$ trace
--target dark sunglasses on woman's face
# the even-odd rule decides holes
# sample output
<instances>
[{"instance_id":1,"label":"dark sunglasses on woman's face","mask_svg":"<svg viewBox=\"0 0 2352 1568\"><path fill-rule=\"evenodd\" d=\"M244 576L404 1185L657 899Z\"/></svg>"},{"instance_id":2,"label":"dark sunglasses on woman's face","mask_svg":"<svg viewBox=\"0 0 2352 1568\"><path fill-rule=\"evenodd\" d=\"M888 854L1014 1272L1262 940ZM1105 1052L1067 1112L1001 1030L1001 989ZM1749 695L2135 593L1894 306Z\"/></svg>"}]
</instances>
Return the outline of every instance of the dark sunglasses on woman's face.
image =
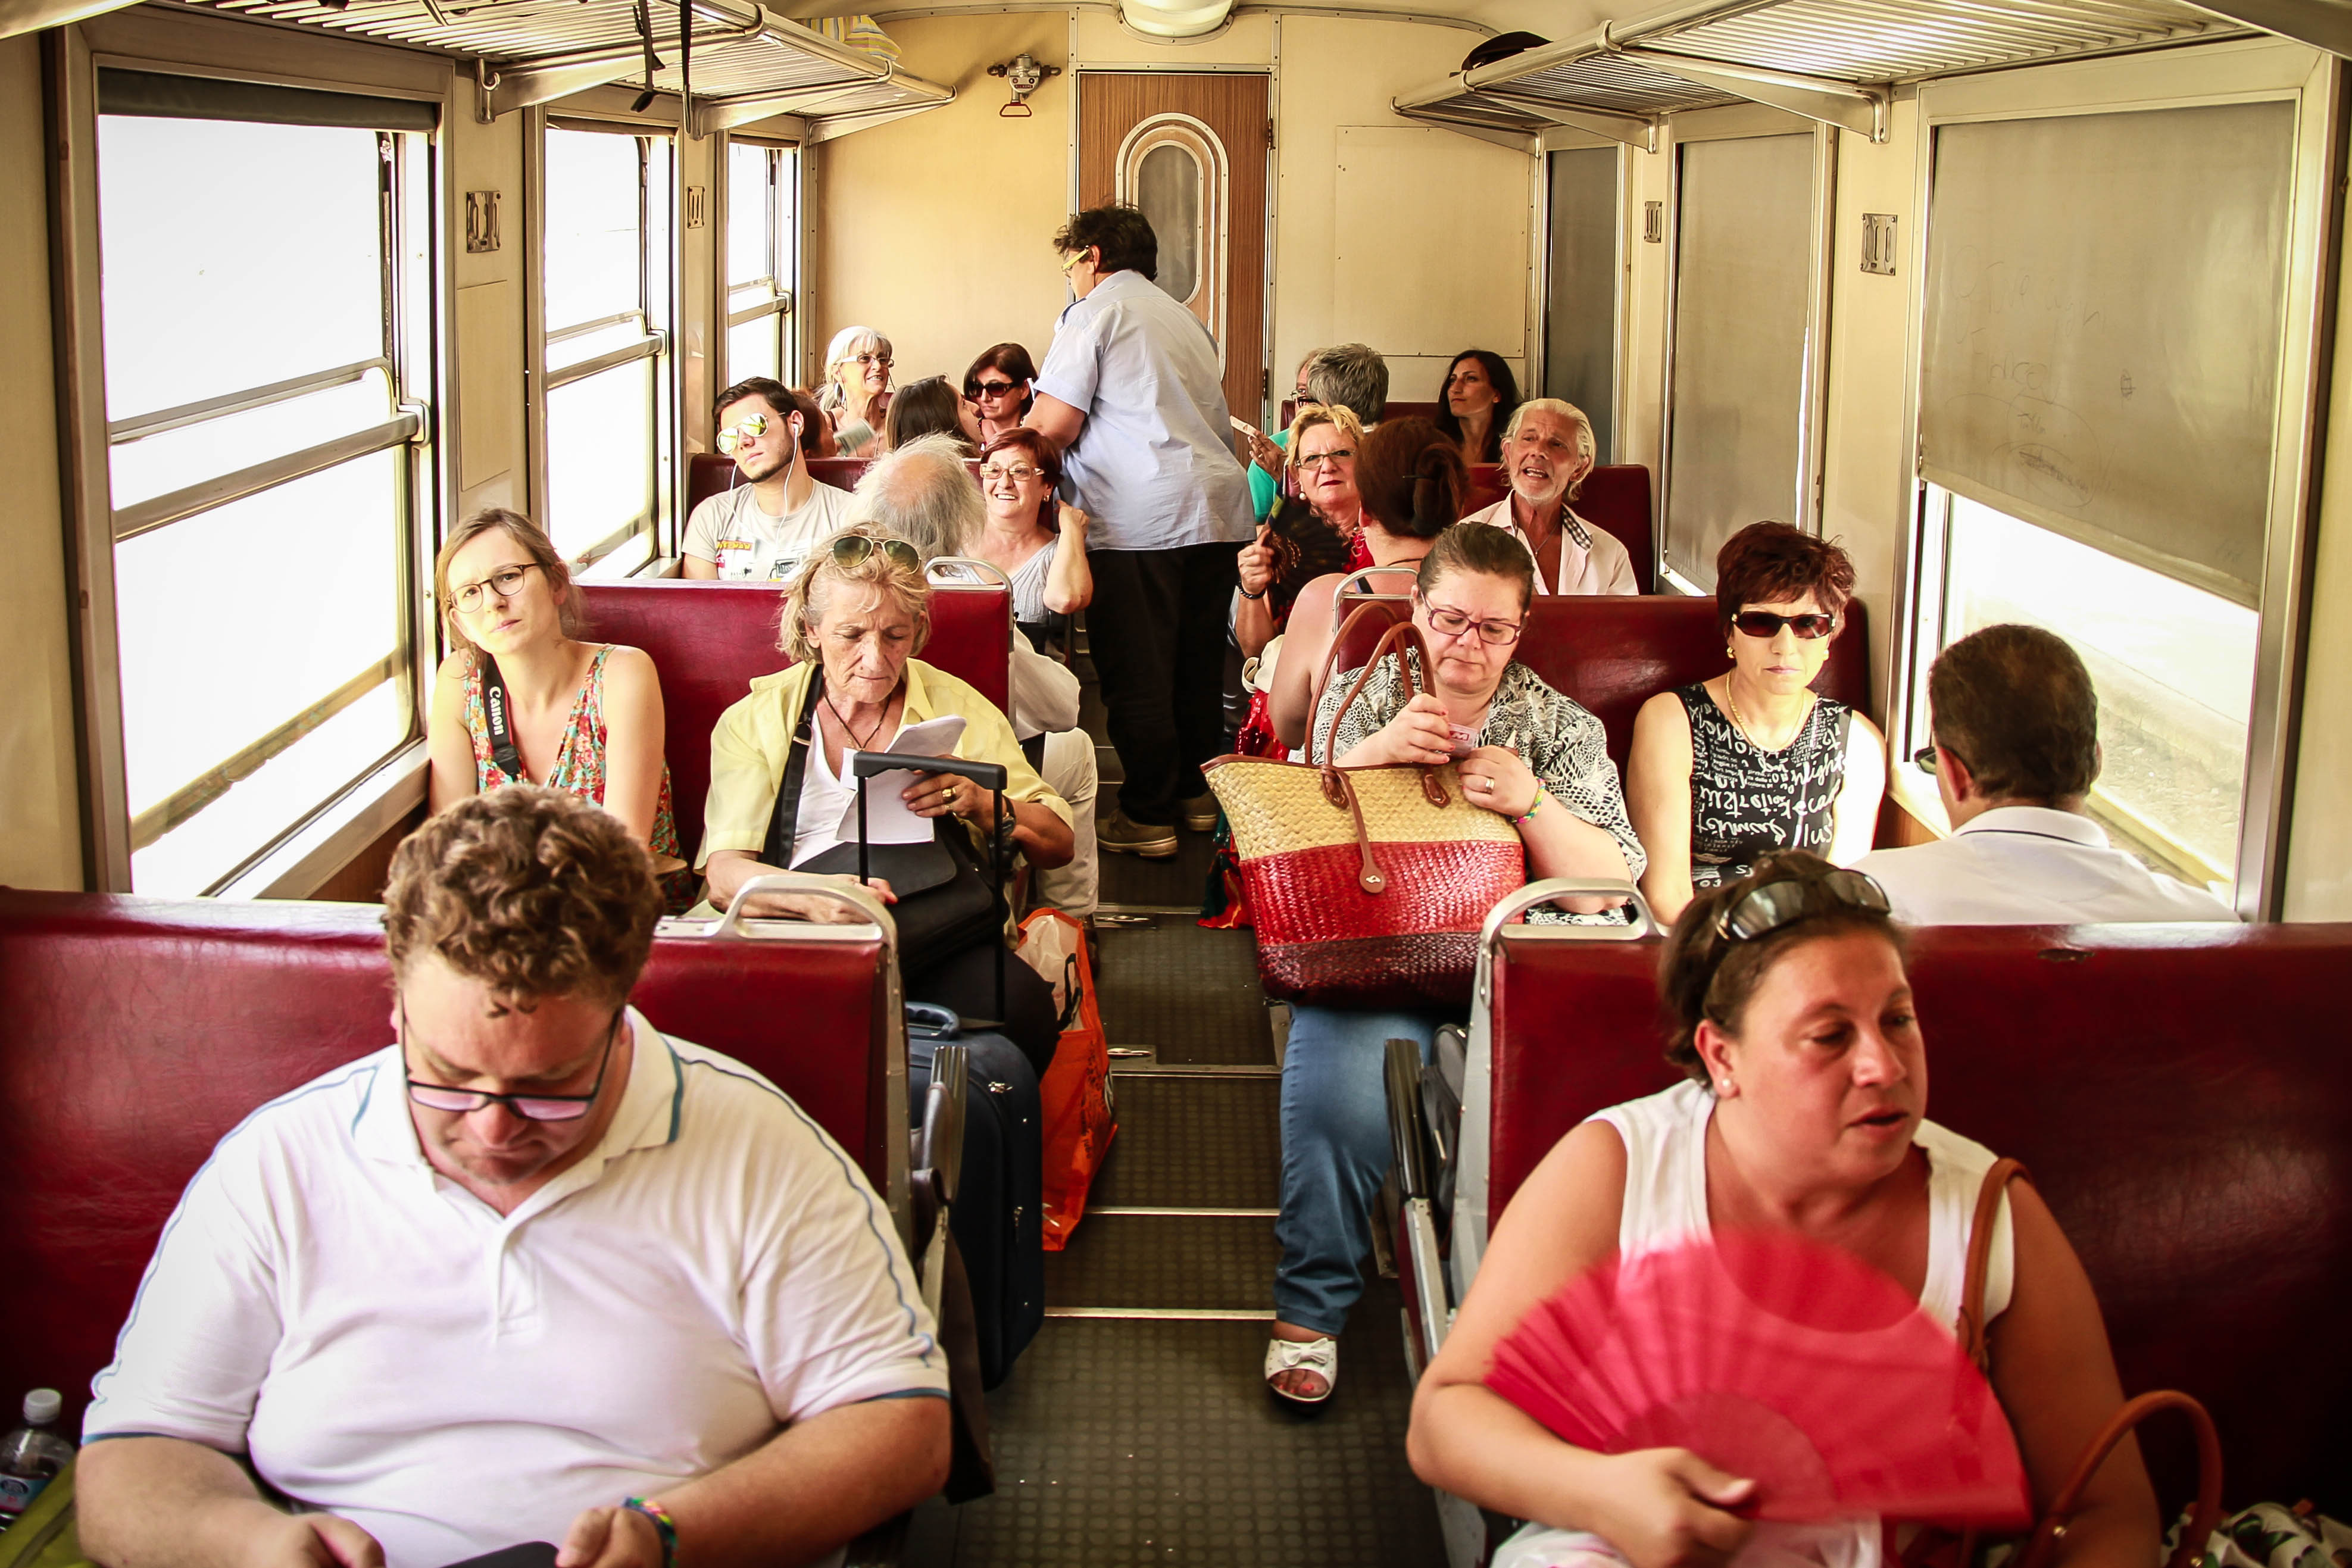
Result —
<instances>
[{"instance_id":1,"label":"dark sunglasses on woman's face","mask_svg":"<svg viewBox=\"0 0 2352 1568\"><path fill-rule=\"evenodd\" d=\"M973 397L982 396L998 397L1006 395L1015 391L1017 383L1005 382L975 382L966 386L966 395Z\"/></svg>"},{"instance_id":2,"label":"dark sunglasses on woman's face","mask_svg":"<svg viewBox=\"0 0 2352 1568\"><path fill-rule=\"evenodd\" d=\"M1761 639L1776 637L1783 626L1789 627L1801 639L1811 640L1832 635L1837 628L1837 616L1815 613L1785 616L1768 611L1749 610L1740 612L1733 617L1733 625L1742 634Z\"/></svg>"}]
</instances>

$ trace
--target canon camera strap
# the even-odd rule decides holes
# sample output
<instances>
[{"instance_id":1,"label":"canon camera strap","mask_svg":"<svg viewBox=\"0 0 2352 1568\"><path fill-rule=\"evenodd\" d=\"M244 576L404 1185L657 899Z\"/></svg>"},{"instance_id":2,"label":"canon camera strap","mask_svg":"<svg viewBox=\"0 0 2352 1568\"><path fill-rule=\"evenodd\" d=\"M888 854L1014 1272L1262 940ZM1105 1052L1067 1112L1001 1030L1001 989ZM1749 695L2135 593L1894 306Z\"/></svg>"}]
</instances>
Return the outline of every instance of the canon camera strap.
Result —
<instances>
[{"instance_id":1,"label":"canon camera strap","mask_svg":"<svg viewBox=\"0 0 2352 1568\"><path fill-rule=\"evenodd\" d=\"M485 716L491 746L492 759L511 782L529 782L513 736L509 694L494 657L478 649Z\"/></svg>"}]
</instances>

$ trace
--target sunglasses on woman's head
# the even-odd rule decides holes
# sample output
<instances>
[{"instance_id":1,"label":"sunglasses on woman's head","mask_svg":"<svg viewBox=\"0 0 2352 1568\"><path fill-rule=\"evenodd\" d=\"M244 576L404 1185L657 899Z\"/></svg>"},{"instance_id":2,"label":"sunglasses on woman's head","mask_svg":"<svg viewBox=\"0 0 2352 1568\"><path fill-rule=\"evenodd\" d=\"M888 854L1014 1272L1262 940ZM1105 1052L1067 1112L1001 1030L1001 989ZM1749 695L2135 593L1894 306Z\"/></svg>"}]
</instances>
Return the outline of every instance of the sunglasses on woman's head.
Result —
<instances>
[{"instance_id":1,"label":"sunglasses on woman's head","mask_svg":"<svg viewBox=\"0 0 2352 1568\"><path fill-rule=\"evenodd\" d=\"M920 557L909 543L897 539L876 540L866 535L851 533L835 537L830 547L830 557L835 564L845 568L852 568L865 562L878 547L892 563L912 570L920 567Z\"/></svg>"},{"instance_id":2,"label":"sunglasses on woman's head","mask_svg":"<svg viewBox=\"0 0 2352 1568\"><path fill-rule=\"evenodd\" d=\"M1867 874L1849 869L1837 869L1819 877L1791 879L1767 883L1746 895L1723 911L1715 923L1717 936L1729 941L1752 941L1808 916L1827 912L1832 907L1840 905L1884 913L1891 912L1891 904L1882 887Z\"/></svg>"},{"instance_id":3,"label":"sunglasses on woman's head","mask_svg":"<svg viewBox=\"0 0 2352 1568\"><path fill-rule=\"evenodd\" d=\"M1733 625L1741 633L1757 638L1769 638L1776 636L1783 626L1789 627L1801 639L1811 640L1831 635L1837 629L1837 617L1832 615L1815 613L1784 616L1766 611L1750 610L1740 612L1733 617Z\"/></svg>"}]
</instances>

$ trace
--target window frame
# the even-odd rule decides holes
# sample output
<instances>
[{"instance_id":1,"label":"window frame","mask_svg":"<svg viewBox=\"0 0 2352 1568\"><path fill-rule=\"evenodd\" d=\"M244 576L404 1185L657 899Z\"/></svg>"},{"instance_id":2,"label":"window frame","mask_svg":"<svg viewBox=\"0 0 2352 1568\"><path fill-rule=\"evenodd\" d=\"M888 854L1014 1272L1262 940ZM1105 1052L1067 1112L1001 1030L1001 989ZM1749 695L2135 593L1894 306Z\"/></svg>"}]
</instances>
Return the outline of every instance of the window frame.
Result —
<instances>
[{"instance_id":1,"label":"window frame","mask_svg":"<svg viewBox=\"0 0 2352 1568\"><path fill-rule=\"evenodd\" d=\"M1661 414L1655 484L1657 579L1672 591L1704 597L1710 592L1668 565L1672 457L1676 420L1676 333L1680 318L1680 208L1683 195L1681 147L1696 142L1805 133L1813 141L1805 345L1801 375L1796 484L1789 522L1814 537L1822 531L1827 423L1833 219L1837 208L1838 128L1766 106L1742 104L1675 115L1658 152L1667 160L1663 223L1664 262L1664 352L1658 405Z\"/></svg>"},{"instance_id":2,"label":"window frame","mask_svg":"<svg viewBox=\"0 0 2352 1568\"><path fill-rule=\"evenodd\" d=\"M423 730L436 637L428 599L431 554L451 500L439 455L453 266L447 244L452 201L445 153L454 104L447 73L334 40L256 53L247 28L200 17L160 33L125 18L101 16L44 36L48 130L64 154L52 168L53 291L58 301L58 406L68 539L67 559L85 887L94 891L131 892L134 825L130 809L114 562L121 516L156 529L373 452L397 453L394 684L405 715L403 737L364 769L261 841L202 892L303 896L317 883L294 887L329 855L352 849L349 824L420 801ZM390 381L395 416L368 432L356 433L117 511L112 502L105 381L97 144L100 68L428 102L439 111L435 131L391 132L394 158L384 216L385 349L380 359L115 422L114 435L226 416L236 404L257 407L382 364ZM163 503L242 480L251 485L169 518ZM175 47L188 58L147 52Z\"/></svg>"},{"instance_id":3,"label":"window frame","mask_svg":"<svg viewBox=\"0 0 2352 1568\"><path fill-rule=\"evenodd\" d=\"M799 352L798 341L801 247L799 235L804 162L801 144L787 140L729 132L715 150L717 203L722 226L715 247L713 315L719 325L722 388L742 378L731 362L733 330L769 316L775 317L777 380L792 384ZM739 145L762 149L768 174L766 214L769 299L737 310L731 305L735 290L742 286L729 278L734 236L733 149ZM786 235L782 197L789 179L793 233Z\"/></svg>"},{"instance_id":4,"label":"window frame","mask_svg":"<svg viewBox=\"0 0 2352 1568\"><path fill-rule=\"evenodd\" d=\"M1910 440L1910 510L1901 534L1886 731L1897 758L1927 743L1925 681L1946 616L1948 531L1918 460L1926 320L1925 279L1932 213L1935 132L1943 124L2286 100L2297 104L2286 251L2286 280L2255 673L2240 807L2240 830L2231 900L2242 919L2283 919L2310 593L2310 563L2316 533L2329 335L2322 327L2331 291L2343 102L2336 61L2305 47L2265 37L2104 59L2032 66L1924 83L1919 93L1911 234L1905 419ZM1902 766L1890 766L1893 795L1916 817L1941 832L1945 820L1940 801Z\"/></svg>"},{"instance_id":5,"label":"window frame","mask_svg":"<svg viewBox=\"0 0 2352 1568\"><path fill-rule=\"evenodd\" d=\"M1630 219L1632 204L1638 200L1635 148L1591 132L1555 128L1538 137L1535 173L1538 222L1534 238L1535 299L1528 387L1521 388L1525 396L1549 395L1551 327L1556 307L1552 237L1555 220L1551 159L1558 153L1614 152L1616 190L1611 314L1612 350L1610 432L1595 460L1603 466L1624 461L1628 392L1627 321L1632 281L1631 245L1635 242Z\"/></svg>"},{"instance_id":6,"label":"window frame","mask_svg":"<svg viewBox=\"0 0 2352 1568\"><path fill-rule=\"evenodd\" d=\"M530 259L524 268L528 350L525 367L526 422L533 518L554 535L548 433L549 399L562 388L642 359L651 363L648 408L649 496L646 511L568 558L585 575L629 574L660 555L677 521L680 436L676 363L679 306L679 191L686 160L678 126L651 119L605 118L535 107L526 110L526 219ZM546 306L547 143L551 130L632 137L638 147L638 310L579 323L551 323ZM572 337L625 323L632 314L641 318L645 333L638 342L550 370L549 348ZM660 271L667 286L656 291L654 218L664 216L667 257ZM650 143L656 139L669 142L667 180L653 179Z\"/></svg>"}]
</instances>

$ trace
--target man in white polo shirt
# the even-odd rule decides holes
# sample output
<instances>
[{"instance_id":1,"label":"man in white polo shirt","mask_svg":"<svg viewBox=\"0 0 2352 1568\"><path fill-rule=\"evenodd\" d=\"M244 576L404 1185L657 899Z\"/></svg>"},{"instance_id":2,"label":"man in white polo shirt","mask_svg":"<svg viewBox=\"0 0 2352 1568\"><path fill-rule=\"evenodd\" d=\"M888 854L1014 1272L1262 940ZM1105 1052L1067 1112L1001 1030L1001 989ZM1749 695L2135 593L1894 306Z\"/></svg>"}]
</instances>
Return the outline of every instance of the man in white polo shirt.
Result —
<instances>
[{"instance_id":1,"label":"man in white polo shirt","mask_svg":"<svg viewBox=\"0 0 2352 1568\"><path fill-rule=\"evenodd\" d=\"M726 389L715 405L719 450L735 458L739 476L734 487L705 500L692 510L682 543L682 574L688 579L789 582L813 545L838 532L848 509L848 493L813 479L803 451L810 420L787 388L769 378L751 378Z\"/></svg>"},{"instance_id":2,"label":"man in white polo shirt","mask_svg":"<svg viewBox=\"0 0 2352 1568\"><path fill-rule=\"evenodd\" d=\"M563 1568L670 1568L679 1561L812 1561L939 1489L950 1459L945 1363L888 1216L852 1162L780 1091L728 1058L656 1033L625 999L648 955L661 901L645 853L616 818L571 793L521 784L467 799L425 824L396 853L385 909L398 1042L263 1107L221 1142L167 1225L110 1365L94 1382L78 1484L82 1544L99 1561L157 1568L233 1563L434 1568L534 1539L562 1544ZM302 1512L267 1502L245 1468Z\"/></svg>"},{"instance_id":3,"label":"man in white polo shirt","mask_svg":"<svg viewBox=\"0 0 2352 1568\"><path fill-rule=\"evenodd\" d=\"M1513 414L1499 448L1509 489L1503 499L1462 520L1508 529L1537 559L1536 592L1547 595L1636 595L1642 591L1628 551L1613 535L1577 516L1570 503L1597 458L1597 446L1588 417L1575 406L1557 398L1538 398L1522 402Z\"/></svg>"},{"instance_id":4,"label":"man in white polo shirt","mask_svg":"<svg viewBox=\"0 0 2352 1568\"><path fill-rule=\"evenodd\" d=\"M2214 895L2147 869L2134 857L2111 846L2104 830L2084 812L2084 800L2101 768L2096 692L2083 662L2067 641L2040 627L1996 624L1954 642L1937 658L1928 677L1935 743L1915 760L1933 771L1954 832L1937 843L1871 852L1855 863L1885 888L1897 918L1910 924L2018 924L2231 921L2235 912Z\"/></svg>"}]
</instances>

